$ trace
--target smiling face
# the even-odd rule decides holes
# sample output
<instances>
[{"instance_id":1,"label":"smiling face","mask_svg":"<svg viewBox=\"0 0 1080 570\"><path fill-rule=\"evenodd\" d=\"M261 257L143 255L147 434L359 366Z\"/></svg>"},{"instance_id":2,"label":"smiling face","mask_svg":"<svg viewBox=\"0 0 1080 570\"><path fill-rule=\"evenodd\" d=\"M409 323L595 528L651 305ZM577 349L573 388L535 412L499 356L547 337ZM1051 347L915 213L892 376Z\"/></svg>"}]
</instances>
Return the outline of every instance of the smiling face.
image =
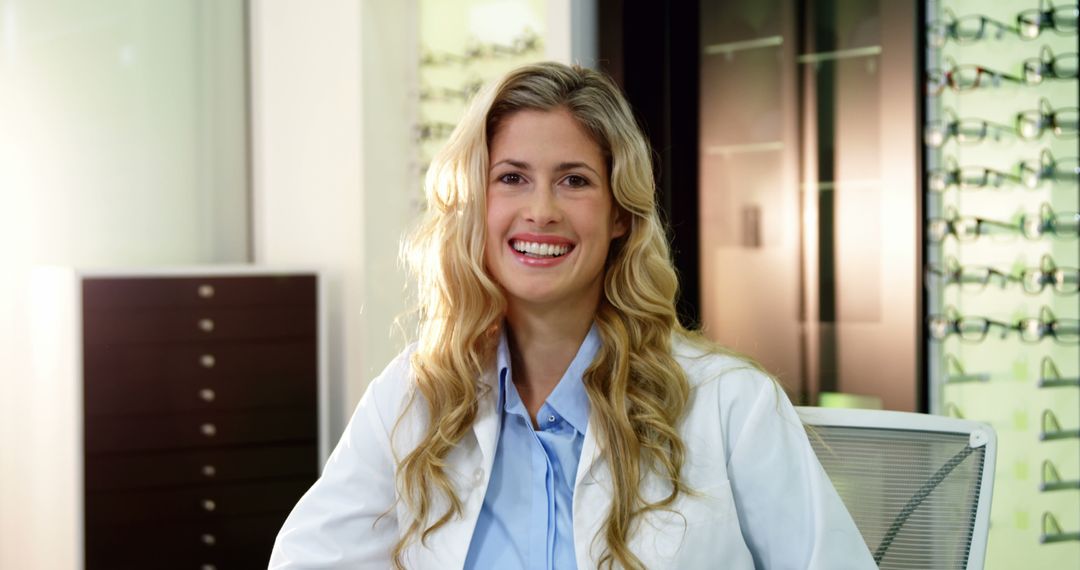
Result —
<instances>
[{"instance_id":1,"label":"smiling face","mask_svg":"<svg viewBox=\"0 0 1080 570\"><path fill-rule=\"evenodd\" d=\"M493 278L504 288L510 308L595 308L602 287L604 267L612 240L625 234L626 228L613 203L605 160L601 149L566 109L518 111L502 120L490 141L486 224L485 263Z\"/></svg>"}]
</instances>

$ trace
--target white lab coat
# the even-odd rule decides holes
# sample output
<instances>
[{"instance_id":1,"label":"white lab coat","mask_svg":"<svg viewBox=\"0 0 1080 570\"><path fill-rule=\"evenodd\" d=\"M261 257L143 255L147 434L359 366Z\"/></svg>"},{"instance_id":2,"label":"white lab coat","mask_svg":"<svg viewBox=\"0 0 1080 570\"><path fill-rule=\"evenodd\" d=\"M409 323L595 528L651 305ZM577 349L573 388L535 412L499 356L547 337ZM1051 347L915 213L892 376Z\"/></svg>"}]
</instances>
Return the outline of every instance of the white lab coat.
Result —
<instances>
[{"instance_id":1,"label":"white lab coat","mask_svg":"<svg viewBox=\"0 0 1080 570\"><path fill-rule=\"evenodd\" d=\"M876 568L862 538L814 454L793 407L774 382L736 358L706 354L678 339L673 350L694 388L680 431L688 451L682 477L700 496L680 496L673 506L679 513L661 511L645 514L630 538L630 547L648 568L803 569ZM318 481L297 504L278 535L269 566L275 569L341 568L382 570L391 567L389 553L409 517L401 502L395 503L395 457L401 458L418 443L426 421L423 403L408 408L391 445L391 432L412 388L408 348L371 383ZM448 457L448 470L463 506L463 515L434 532L423 546L415 542L406 552L405 563L409 569L462 569L493 465L499 431L496 376L493 370L482 379L492 387L481 402L475 425ZM573 526L578 569L595 568L603 547L602 539L593 540L601 530L610 504L610 472L598 449L592 428L586 434L573 497ZM667 495L664 483L652 475L641 483L646 500L655 500ZM434 515L441 516L444 504L435 504Z\"/></svg>"}]
</instances>

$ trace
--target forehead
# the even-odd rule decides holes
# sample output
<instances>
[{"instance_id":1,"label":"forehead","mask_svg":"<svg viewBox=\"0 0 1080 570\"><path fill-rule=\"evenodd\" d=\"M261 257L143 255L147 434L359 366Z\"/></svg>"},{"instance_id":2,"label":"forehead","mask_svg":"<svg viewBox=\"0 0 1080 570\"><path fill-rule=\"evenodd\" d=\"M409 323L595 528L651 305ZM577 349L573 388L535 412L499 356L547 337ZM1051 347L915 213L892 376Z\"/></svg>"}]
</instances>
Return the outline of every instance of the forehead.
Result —
<instances>
[{"instance_id":1,"label":"forehead","mask_svg":"<svg viewBox=\"0 0 1080 570\"><path fill-rule=\"evenodd\" d=\"M553 164L576 161L582 161L599 170L605 163L602 150L589 133L567 109L560 108L548 111L532 110L518 111L504 118L499 124L490 142L489 155L492 164L505 159L520 160L538 166L549 163Z\"/></svg>"}]
</instances>

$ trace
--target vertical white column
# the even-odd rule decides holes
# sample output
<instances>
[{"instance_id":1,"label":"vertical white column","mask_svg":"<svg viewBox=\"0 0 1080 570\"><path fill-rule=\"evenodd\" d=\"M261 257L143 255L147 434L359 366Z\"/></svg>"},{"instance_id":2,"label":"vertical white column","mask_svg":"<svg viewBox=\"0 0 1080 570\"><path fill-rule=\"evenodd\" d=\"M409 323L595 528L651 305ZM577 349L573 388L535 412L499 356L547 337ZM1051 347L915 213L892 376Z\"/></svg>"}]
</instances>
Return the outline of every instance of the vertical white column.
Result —
<instances>
[{"instance_id":1,"label":"vertical white column","mask_svg":"<svg viewBox=\"0 0 1080 570\"><path fill-rule=\"evenodd\" d=\"M399 239L409 220L419 192L419 178L415 175L410 134L414 119L409 102L415 100L416 30L415 3L342 0L311 2L292 0L251 3L253 139L253 212L255 260L260 264L313 264L322 269L327 280L330 407L330 438L336 440L367 383L401 349L400 339L390 337L393 319L406 308L402 292L405 281L396 264Z\"/></svg>"}]
</instances>

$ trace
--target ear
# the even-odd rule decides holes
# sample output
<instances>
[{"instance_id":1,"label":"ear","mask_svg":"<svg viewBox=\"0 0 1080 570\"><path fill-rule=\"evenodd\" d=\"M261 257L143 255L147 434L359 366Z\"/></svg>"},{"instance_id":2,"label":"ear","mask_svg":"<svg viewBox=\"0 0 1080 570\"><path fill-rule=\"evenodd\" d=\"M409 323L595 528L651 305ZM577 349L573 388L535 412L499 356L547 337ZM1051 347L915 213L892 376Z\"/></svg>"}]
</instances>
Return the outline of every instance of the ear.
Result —
<instances>
[{"instance_id":1,"label":"ear","mask_svg":"<svg viewBox=\"0 0 1080 570\"><path fill-rule=\"evenodd\" d=\"M630 225L630 215L620 208L616 206L614 207L611 237L612 240L625 236L628 233Z\"/></svg>"}]
</instances>

